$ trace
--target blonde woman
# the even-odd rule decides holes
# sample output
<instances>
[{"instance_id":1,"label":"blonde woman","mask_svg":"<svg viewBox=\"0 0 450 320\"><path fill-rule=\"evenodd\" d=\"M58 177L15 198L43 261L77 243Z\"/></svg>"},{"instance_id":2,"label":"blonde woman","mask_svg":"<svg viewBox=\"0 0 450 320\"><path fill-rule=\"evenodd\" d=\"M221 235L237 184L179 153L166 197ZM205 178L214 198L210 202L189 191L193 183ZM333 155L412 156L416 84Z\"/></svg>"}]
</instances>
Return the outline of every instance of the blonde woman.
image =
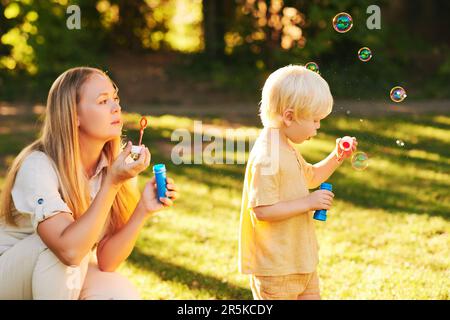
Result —
<instances>
[{"instance_id":1,"label":"blonde woman","mask_svg":"<svg viewBox=\"0 0 450 320\"><path fill-rule=\"evenodd\" d=\"M126 278L114 271L130 254L140 231L147 219L155 212L171 205L178 195L173 179L167 178L167 198L157 198L154 179L148 182L140 196L135 183L137 175L149 166L151 154L144 145L138 160L134 161L130 158L131 143L121 147L122 120L117 88L104 72L94 68L80 67L68 70L58 77L51 87L47 100L46 115L40 138L25 148L15 159L6 177L0 200L0 299L139 299L139 293Z\"/></svg>"}]
</instances>

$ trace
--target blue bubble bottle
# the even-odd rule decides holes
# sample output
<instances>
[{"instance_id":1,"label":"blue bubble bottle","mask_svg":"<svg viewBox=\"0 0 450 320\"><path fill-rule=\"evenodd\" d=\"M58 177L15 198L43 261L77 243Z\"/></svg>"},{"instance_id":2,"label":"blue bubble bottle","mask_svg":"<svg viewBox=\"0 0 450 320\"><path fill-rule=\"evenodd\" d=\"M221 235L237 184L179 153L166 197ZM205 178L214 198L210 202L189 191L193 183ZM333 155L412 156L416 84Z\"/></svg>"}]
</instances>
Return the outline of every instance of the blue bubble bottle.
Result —
<instances>
[{"instance_id":1,"label":"blue bubble bottle","mask_svg":"<svg viewBox=\"0 0 450 320\"><path fill-rule=\"evenodd\" d=\"M327 210L323 209L319 210L315 210L314 214L313 218L320 221L326 221L327 217ZM327 190L332 191L332 185L328 183L323 183L320 185L320 189L323 190Z\"/></svg>"}]
</instances>

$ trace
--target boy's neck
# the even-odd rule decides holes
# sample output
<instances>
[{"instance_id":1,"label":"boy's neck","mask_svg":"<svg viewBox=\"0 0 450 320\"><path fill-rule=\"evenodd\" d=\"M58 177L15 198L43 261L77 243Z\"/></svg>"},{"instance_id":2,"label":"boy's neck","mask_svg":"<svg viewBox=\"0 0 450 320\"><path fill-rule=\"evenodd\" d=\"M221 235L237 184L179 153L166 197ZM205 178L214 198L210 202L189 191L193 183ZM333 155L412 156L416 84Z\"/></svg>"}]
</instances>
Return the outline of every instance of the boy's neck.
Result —
<instances>
[{"instance_id":1,"label":"boy's neck","mask_svg":"<svg viewBox=\"0 0 450 320\"><path fill-rule=\"evenodd\" d=\"M269 134L275 130L278 131L278 135L279 139L278 139L280 146L285 147L291 149L293 148L288 138L284 132L282 128L267 128L267 130Z\"/></svg>"}]
</instances>

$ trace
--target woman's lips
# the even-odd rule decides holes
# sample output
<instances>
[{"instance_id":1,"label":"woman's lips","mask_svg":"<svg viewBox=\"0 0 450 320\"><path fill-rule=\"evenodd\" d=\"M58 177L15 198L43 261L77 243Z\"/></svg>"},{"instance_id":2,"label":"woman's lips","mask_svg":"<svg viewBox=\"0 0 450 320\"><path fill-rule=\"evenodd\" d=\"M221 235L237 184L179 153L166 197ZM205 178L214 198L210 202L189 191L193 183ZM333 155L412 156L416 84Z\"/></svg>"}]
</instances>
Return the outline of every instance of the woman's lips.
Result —
<instances>
[{"instance_id":1,"label":"woman's lips","mask_svg":"<svg viewBox=\"0 0 450 320\"><path fill-rule=\"evenodd\" d=\"M116 121L115 121L111 123L112 125L121 124L121 122L122 121L118 120Z\"/></svg>"}]
</instances>

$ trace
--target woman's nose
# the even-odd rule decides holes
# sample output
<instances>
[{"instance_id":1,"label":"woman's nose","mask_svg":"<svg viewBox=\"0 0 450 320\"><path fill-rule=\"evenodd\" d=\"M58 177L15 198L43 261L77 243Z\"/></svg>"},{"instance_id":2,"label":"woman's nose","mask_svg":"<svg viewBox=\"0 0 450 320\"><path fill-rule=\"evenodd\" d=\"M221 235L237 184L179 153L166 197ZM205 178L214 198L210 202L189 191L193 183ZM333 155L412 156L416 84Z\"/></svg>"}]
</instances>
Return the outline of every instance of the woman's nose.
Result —
<instances>
[{"instance_id":1,"label":"woman's nose","mask_svg":"<svg viewBox=\"0 0 450 320\"><path fill-rule=\"evenodd\" d=\"M113 113L119 112L121 111L121 107L119 103L115 102L114 101L112 109Z\"/></svg>"}]
</instances>

